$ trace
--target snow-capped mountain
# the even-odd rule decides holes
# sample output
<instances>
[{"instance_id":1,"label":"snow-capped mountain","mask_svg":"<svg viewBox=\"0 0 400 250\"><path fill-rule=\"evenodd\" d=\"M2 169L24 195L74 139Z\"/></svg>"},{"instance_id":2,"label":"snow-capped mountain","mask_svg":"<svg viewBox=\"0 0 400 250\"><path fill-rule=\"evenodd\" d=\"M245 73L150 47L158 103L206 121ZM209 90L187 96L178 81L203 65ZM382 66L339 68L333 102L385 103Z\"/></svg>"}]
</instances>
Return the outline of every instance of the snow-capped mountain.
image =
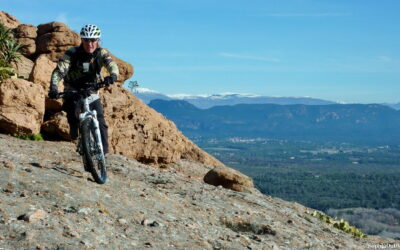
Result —
<instances>
[{"instance_id":1,"label":"snow-capped mountain","mask_svg":"<svg viewBox=\"0 0 400 250\"><path fill-rule=\"evenodd\" d=\"M382 105L385 105L397 110L400 110L400 103L385 103Z\"/></svg>"},{"instance_id":2,"label":"snow-capped mountain","mask_svg":"<svg viewBox=\"0 0 400 250\"><path fill-rule=\"evenodd\" d=\"M206 109L215 106L231 105L242 104L264 104L268 103L286 105L294 104L317 105L322 105L335 104L335 102L319 99L308 97L274 97L264 96L252 94L226 93L207 95L172 94L170 95L161 93L156 91L144 88L138 88L134 95L141 99L141 100L147 104L152 100L156 99L169 100L184 100L194 105L199 108Z\"/></svg>"},{"instance_id":3,"label":"snow-capped mountain","mask_svg":"<svg viewBox=\"0 0 400 250\"><path fill-rule=\"evenodd\" d=\"M168 97L168 96L156 91L150 89L144 88L136 88L134 92L133 93L136 97L140 98L143 102L147 104L150 103L151 100L159 99L164 100L168 100L172 99Z\"/></svg>"},{"instance_id":4,"label":"snow-capped mountain","mask_svg":"<svg viewBox=\"0 0 400 250\"><path fill-rule=\"evenodd\" d=\"M212 99L229 99L236 96L237 97L247 97L251 98L256 97L261 97L260 95L248 94L241 94L229 92L224 93L209 95L206 94L202 95L196 95L180 94L176 94L166 95L169 97L173 99L187 100L188 99L205 99L203 98Z\"/></svg>"}]
</instances>

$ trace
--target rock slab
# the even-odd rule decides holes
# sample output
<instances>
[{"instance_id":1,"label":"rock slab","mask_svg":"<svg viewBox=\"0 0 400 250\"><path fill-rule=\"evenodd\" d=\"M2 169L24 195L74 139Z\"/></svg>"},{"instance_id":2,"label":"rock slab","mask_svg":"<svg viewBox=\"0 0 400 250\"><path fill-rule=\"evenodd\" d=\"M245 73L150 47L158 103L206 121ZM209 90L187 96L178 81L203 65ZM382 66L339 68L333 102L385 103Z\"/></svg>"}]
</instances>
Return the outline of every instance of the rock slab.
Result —
<instances>
[{"instance_id":1,"label":"rock slab","mask_svg":"<svg viewBox=\"0 0 400 250\"><path fill-rule=\"evenodd\" d=\"M225 188L241 192L250 192L250 193L255 191L253 182L251 178L243 174L236 170L227 167L219 166L209 171L204 177L204 181L209 184L216 186L222 186Z\"/></svg>"},{"instance_id":2,"label":"rock slab","mask_svg":"<svg viewBox=\"0 0 400 250\"><path fill-rule=\"evenodd\" d=\"M0 84L0 129L4 132L14 134L38 134L40 131L41 123L43 122L44 110L44 98L45 92L41 86L22 79L7 79Z\"/></svg>"}]
</instances>

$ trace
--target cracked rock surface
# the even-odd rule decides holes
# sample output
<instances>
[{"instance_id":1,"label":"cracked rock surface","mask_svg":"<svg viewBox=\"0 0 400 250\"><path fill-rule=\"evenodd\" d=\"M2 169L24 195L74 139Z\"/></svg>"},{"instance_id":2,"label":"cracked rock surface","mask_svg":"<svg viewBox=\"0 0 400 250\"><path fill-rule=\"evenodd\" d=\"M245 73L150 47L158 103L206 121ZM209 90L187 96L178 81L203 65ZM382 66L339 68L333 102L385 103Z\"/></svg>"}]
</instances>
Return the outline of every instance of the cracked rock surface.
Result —
<instances>
[{"instance_id":1,"label":"cracked rock surface","mask_svg":"<svg viewBox=\"0 0 400 250\"><path fill-rule=\"evenodd\" d=\"M242 193L206 184L195 173L205 172L211 167L192 162L183 161L161 167L142 164L118 155L109 155L108 181L103 185L96 184L89 173L84 172L80 157L76 153L73 144L66 142L36 142L20 140L6 135L0 135L0 248L9 249L204 249L365 249L369 246L380 244L399 244L399 241L370 236L365 239L357 239L322 222L306 213L309 209L299 204L285 201L256 193ZM178 171L179 168L195 168L194 173Z\"/></svg>"}]
</instances>

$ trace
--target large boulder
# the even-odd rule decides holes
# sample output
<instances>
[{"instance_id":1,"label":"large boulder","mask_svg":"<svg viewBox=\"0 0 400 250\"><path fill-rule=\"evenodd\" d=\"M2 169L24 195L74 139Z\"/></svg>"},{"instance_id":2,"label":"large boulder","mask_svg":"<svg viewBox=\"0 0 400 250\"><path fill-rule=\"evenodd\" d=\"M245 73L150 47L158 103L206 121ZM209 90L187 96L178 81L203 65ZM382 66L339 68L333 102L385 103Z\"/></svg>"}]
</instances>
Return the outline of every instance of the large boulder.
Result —
<instances>
[{"instance_id":1,"label":"large boulder","mask_svg":"<svg viewBox=\"0 0 400 250\"><path fill-rule=\"evenodd\" d=\"M9 14L3 11L0 11L0 23L1 23L7 28L12 29L17 28L20 23L16 18Z\"/></svg>"},{"instance_id":2,"label":"large boulder","mask_svg":"<svg viewBox=\"0 0 400 250\"><path fill-rule=\"evenodd\" d=\"M29 38L36 39L37 35L37 30L38 30L36 26L28 24L20 24L14 31L16 37L19 38Z\"/></svg>"},{"instance_id":3,"label":"large boulder","mask_svg":"<svg viewBox=\"0 0 400 250\"><path fill-rule=\"evenodd\" d=\"M0 84L0 131L12 134L25 134L30 135L39 133L45 110L44 103L44 96L45 92L41 86L25 80L16 78L17 79L7 79Z\"/></svg>"},{"instance_id":4,"label":"large boulder","mask_svg":"<svg viewBox=\"0 0 400 250\"><path fill-rule=\"evenodd\" d=\"M48 58L46 55L42 54L35 61L31 76L30 76L29 80L36 83L41 85L46 91L48 91L50 86L50 81L53 70L56 68L57 64Z\"/></svg>"},{"instance_id":5,"label":"large boulder","mask_svg":"<svg viewBox=\"0 0 400 250\"><path fill-rule=\"evenodd\" d=\"M18 75L23 77L24 79L28 80L30 77L34 64L31 60L22 55L21 55L19 60L15 63L12 63L12 65Z\"/></svg>"},{"instance_id":6,"label":"large boulder","mask_svg":"<svg viewBox=\"0 0 400 250\"><path fill-rule=\"evenodd\" d=\"M67 32L71 31L69 27L66 25L60 22L49 22L51 23L40 24L38 27L38 33L37 31L38 36L45 35L43 34L54 32Z\"/></svg>"},{"instance_id":7,"label":"large boulder","mask_svg":"<svg viewBox=\"0 0 400 250\"><path fill-rule=\"evenodd\" d=\"M168 120L163 116L143 103L142 101L132 95L129 91L118 86L114 85L104 91L102 97L102 101L104 105L106 120L109 126L109 137L110 151L117 154L122 154L129 158L133 158L145 163L164 164L174 162L180 159L184 159L196 161L206 164L216 166L224 165L210 155L199 148L183 135L176 127L174 123Z\"/></svg>"},{"instance_id":8,"label":"large boulder","mask_svg":"<svg viewBox=\"0 0 400 250\"><path fill-rule=\"evenodd\" d=\"M35 51L39 54L45 54L48 58L54 62L57 62L60 56L68 49L74 46L78 46L80 43L80 38L78 34L74 32L66 25L62 23L58 22L52 22L50 23L42 24L38 26L38 36L36 40L37 51Z\"/></svg>"},{"instance_id":9,"label":"large boulder","mask_svg":"<svg viewBox=\"0 0 400 250\"><path fill-rule=\"evenodd\" d=\"M71 140L71 138L69 134L69 125L67 119L66 112L62 111L55 114L47 121L42 124L42 131L48 134L55 135L63 139L67 140Z\"/></svg>"},{"instance_id":10,"label":"large boulder","mask_svg":"<svg viewBox=\"0 0 400 250\"><path fill-rule=\"evenodd\" d=\"M249 192L251 193L256 192L253 182L251 178L233 169L227 167L219 166L209 171L204 177L204 181L210 185L219 186L236 191L243 192Z\"/></svg>"},{"instance_id":11,"label":"large boulder","mask_svg":"<svg viewBox=\"0 0 400 250\"><path fill-rule=\"evenodd\" d=\"M36 26L27 24L20 24L14 31L15 36L17 39L19 43L23 45L22 52L23 55L28 57L32 55L36 52L36 46L37 28Z\"/></svg>"},{"instance_id":12,"label":"large boulder","mask_svg":"<svg viewBox=\"0 0 400 250\"><path fill-rule=\"evenodd\" d=\"M34 56L34 55L36 51L36 43L35 39L27 38L17 38L17 41L24 46L21 48L21 52L24 56L29 57Z\"/></svg>"},{"instance_id":13,"label":"large boulder","mask_svg":"<svg viewBox=\"0 0 400 250\"><path fill-rule=\"evenodd\" d=\"M51 75L57 64L49 59L46 55L42 54L36 60L31 74L29 80L37 84L41 85L44 89L47 94L49 90ZM62 104L62 100L56 100L48 98L46 94L45 106L47 110L53 110L60 111ZM59 85L59 91L63 91L63 81L61 81Z\"/></svg>"}]
</instances>

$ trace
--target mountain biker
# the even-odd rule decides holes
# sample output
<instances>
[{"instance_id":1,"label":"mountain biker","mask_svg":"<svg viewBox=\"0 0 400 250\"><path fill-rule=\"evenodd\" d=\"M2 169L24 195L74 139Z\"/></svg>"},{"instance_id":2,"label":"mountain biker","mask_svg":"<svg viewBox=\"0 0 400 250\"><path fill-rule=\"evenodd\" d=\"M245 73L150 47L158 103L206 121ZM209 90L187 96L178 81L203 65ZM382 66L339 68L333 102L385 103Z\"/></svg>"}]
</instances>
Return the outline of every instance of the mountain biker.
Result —
<instances>
[{"instance_id":1,"label":"mountain biker","mask_svg":"<svg viewBox=\"0 0 400 250\"><path fill-rule=\"evenodd\" d=\"M104 82L107 87L118 79L119 71L117 65L111 57L108 51L99 45L101 34L101 30L95 25L89 24L82 27L80 32L81 42L80 46L68 49L65 53L59 60L57 66L54 70L51 77L50 88L48 96L53 99L58 98L58 83L64 78L64 86L65 90L73 89L85 89L87 83L97 83L101 81L100 71L103 66L106 67L110 75L104 78ZM63 105L63 110L67 111L67 117L70 128L70 135L73 142L78 138L79 114L80 105L78 104L79 96L73 95L65 98ZM90 93L94 100L90 105L91 110L96 110L98 119L103 146L104 154L108 153L108 127L104 118L103 108L97 91L91 91Z\"/></svg>"}]
</instances>

